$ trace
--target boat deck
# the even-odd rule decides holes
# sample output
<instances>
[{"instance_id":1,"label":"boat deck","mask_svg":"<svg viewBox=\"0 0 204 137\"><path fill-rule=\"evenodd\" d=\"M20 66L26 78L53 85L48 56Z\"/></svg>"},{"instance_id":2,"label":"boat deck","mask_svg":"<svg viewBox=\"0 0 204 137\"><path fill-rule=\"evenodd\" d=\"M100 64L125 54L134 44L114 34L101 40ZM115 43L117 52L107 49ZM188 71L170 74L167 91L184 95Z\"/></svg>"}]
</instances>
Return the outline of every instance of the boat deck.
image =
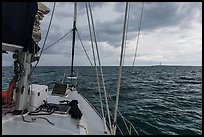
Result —
<instances>
[{"instance_id":1,"label":"boat deck","mask_svg":"<svg viewBox=\"0 0 204 137\"><path fill-rule=\"evenodd\" d=\"M7 110L4 108L2 108L2 134L17 135L84 135L88 134L93 135L103 135L110 134L110 132L105 133L105 130L102 118L100 117L96 111L84 97L76 91L77 90L72 91L68 89L67 93L69 93L65 96L53 95L49 92L47 100L48 103L55 104L59 104L59 101L66 100L77 100L79 104L79 107L83 115L82 115L81 119L78 119L72 118L70 114L64 111L61 114L59 110L49 115L32 115L24 114L24 118L27 122L23 121L23 119L22 115L13 115L10 113L4 114Z\"/></svg>"}]
</instances>

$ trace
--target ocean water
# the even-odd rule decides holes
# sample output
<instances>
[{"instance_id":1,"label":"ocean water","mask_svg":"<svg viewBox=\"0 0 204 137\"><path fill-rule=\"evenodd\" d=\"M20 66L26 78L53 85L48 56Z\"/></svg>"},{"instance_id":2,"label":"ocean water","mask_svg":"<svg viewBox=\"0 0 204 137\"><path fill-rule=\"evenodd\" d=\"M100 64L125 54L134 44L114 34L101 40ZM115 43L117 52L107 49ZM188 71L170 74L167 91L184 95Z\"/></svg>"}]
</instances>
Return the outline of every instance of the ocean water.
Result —
<instances>
[{"instance_id":1,"label":"ocean water","mask_svg":"<svg viewBox=\"0 0 204 137\"><path fill-rule=\"evenodd\" d=\"M141 66L131 67L125 66L123 68L119 102L119 108L124 117L133 124L140 135L202 135L202 66ZM99 96L95 72L95 68L86 66L78 66L74 68L76 73L78 76L78 91L90 100L98 108L100 108L100 103L98 100ZM51 91L55 82L62 82L64 78L63 75L70 72L70 67L56 66L40 66L33 71L32 82L38 84L44 84L48 85ZM118 67L105 66L107 67L103 67L104 79L108 96L115 100L117 80L118 78ZM13 67L2 67L2 89L6 89L13 75ZM125 126L119 116L117 124L121 126L120 128L126 135ZM110 113L113 113L115 104L109 100ZM116 134L121 134L118 130Z\"/></svg>"}]
</instances>

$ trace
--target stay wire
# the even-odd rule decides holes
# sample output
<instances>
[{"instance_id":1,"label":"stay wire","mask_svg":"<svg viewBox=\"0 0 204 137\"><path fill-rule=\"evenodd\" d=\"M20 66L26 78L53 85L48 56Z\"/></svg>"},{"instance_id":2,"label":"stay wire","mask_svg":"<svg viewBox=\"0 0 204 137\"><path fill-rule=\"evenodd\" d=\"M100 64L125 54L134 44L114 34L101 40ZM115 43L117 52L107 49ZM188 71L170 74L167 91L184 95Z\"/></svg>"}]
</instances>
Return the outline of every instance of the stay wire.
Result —
<instances>
[{"instance_id":1,"label":"stay wire","mask_svg":"<svg viewBox=\"0 0 204 137\"><path fill-rule=\"evenodd\" d=\"M55 9L56 2L54 2L53 7L52 13L49 24L47 32L45 38L42 48L42 49L39 56L39 60L37 60L37 62L33 68L30 73L31 76L32 74L32 73L38 64L42 54L43 50L45 46L45 42L46 43L49 32L52 21Z\"/></svg>"},{"instance_id":2,"label":"stay wire","mask_svg":"<svg viewBox=\"0 0 204 137\"><path fill-rule=\"evenodd\" d=\"M138 46L139 44L139 38L141 27L142 20L143 12L144 2L142 2L142 6L140 18L139 28L137 36L137 42L135 52L133 63L133 67L134 66L136 58Z\"/></svg>"},{"instance_id":3,"label":"stay wire","mask_svg":"<svg viewBox=\"0 0 204 137\"><path fill-rule=\"evenodd\" d=\"M90 38L92 49L93 56L95 68L97 81L98 88L100 101L101 107L101 111L103 119L104 129L106 133L107 130L105 118L103 106L103 102L100 88L99 77L97 66L96 62L96 58L95 54L94 50L95 51L93 43L92 32L91 27L90 16L89 18L90 14L89 16L90 13L89 12L91 11L90 6L89 4L89 11L88 8L88 3L87 1L85 6L86 6L87 17L89 29L90 34Z\"/></svg>"},{"instance_id":4,"label":"stay wire","mask_svg":"<svg viewBox=\"0 0 204 137\"><path fill-rule=\"evenodd\" d=\"M46 47L43 51L44 51L51 47L57 43L65 37L71 32L72 32L73 29L72 29L63 36L50 45Z\"/></svg>"},{"instance_id":5,"label":"stay wire","mask_svg":"<svg viewBox=\"0 0 204 137\"><path fill-rule=\"evenodd\" d=\"M129 6L128 10L127 21L126 29L125 40L125 46L123 56L124 56L122 66L124 65L125 55L126 51L127 39L128 26L129 20L130 6L130 2L129 5L127 6Z\"/></svg>"},{"instance_id":6,"label":"stay wire","mask_svg":"<svg viewBox=\"0 0 204 137\"><path fill-rule=\"evenodd\" d=\"M88 59L90 64L91 64L92 67L93 65L86 50L83 43L78 31L78 29L76 29L76 31L82 46L85 53Z\"/></svg>"},{"instance_id":7,"label":"stay wire","mask_svg":"<svg viewBox=\"0 0 204 137\"><path fill-rule=\"evenodd\" d=\"M95 44L96 48L98 61L100 69L102 83L103 87L105 100L107 112L108 117L109 125L111 128L111 123L110 114L108 102L106 93L106 89L104 79L103 72L100 60L99 52L97 43L95 30L94 26L93 15L92 17L92 12L90 4L90 1L89 3L89 7L92 24L92 27L93 31Z\"/></svg>"},{"instance_id":8,"label":"stay wire","mask_svg":"<svg viewBox=\"0 0 204 137\"><path fill-rule=\"evenodd\" d=\"M111 134L115 135L116 133L116 124L115 126L117 119L117 115L118 109L119 99L120 87L121 81L122 69L123 57L124 49L125 41L126 33L127 25L126 27L127 21L128 10L129 6L128 7L129 3L130 2L126 2L125 14L124 21L123 31L122 40L121 51L120 58L120 62L118 76L117 86L115 106L114 119L112 127L113 133Z\"/></svg>"}]
</instances>

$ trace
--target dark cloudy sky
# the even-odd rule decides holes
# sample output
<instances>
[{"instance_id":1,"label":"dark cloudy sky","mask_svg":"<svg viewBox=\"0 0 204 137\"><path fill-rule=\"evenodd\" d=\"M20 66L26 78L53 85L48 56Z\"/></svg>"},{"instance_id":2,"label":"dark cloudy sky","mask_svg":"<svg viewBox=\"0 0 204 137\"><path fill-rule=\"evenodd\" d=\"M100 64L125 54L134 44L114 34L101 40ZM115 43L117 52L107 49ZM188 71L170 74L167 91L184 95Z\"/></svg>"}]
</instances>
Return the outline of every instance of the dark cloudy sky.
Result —
<instances>
[{"instance_id":1,"label":"dark cloudy sky","mask_svg":"<svg viewBox=\"0 0 204 137\"><path fill-rule=\"evenodd\" d=\"M141 27L141 31L135 64L136 65L153 65L161 63L168 65L202 65L202 2L145 2L144 7ZM91 3L99 52L100 52L101 64L105 66L107 65L112 66L119 65L119 61L122 39L122 35L124 20L125 2L94 2ZM56 7L50 32L46 43L45 48L71 30L73 17L73 2L56 2ZM66 66L71 64L71 39L72 35L70 34L53 46L44 51L39 63L42 66ZM125 53L124 65L132 65L134 57L141 10L142 3L138 2L131 2L130 7L129 23L128 30L127 43ZM89 34L86 13L85 4L81 2L78 5L77 29L83 41L85 47L92 61L93 60ZM90 65L90 64L82 47L78 37L76 37L75 61L74 65ZM48 27L51 12L45 16L41 23L42 41L38 44L41 48L44 40L45 34ZM2 54L2 65L13 65L13 60L10 54ZM52 2L42 2L45 4L52 10L53 4Z\"/></svg>"}]
</instances>

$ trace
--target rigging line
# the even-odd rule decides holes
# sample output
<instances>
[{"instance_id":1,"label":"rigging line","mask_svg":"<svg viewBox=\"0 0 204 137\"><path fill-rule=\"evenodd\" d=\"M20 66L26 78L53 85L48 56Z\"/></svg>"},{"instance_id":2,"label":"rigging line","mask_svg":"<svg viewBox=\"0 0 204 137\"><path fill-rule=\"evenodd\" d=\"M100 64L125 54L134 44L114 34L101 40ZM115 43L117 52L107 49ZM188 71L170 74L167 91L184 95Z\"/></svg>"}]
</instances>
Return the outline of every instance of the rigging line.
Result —
<instances>
[{"instance_id":1,"label":"rigging line","mask_svg":"<svg viewBox=\"0 0 204 137\"><path fill-rule=\"evenodd\" d=\"M126 50L127 41L126 43L127 39L127 35L128 29L129 18L130 8L130 3L129 5L128 13L127 17L127 21L126 30L127 30L125 36L125 46L123 56L124 56L122 66L124 65L124 61ZM126 128L129 133L130 136L131 134L131 132L128 128L126 121L130 123L130 129L132 125L127 119L125 119L122 114L118 109L118 112L123 120L124 123ZM136 130L134 131L138 134Z\"/></svg>"},{"instance_id":2,"label":"rigging line","mask_svg":"<svg viewBox=\"0 0 204 137\"><path fill-rule=\"evenodd\" d=\"M130 5L129 3L129 8L127 17L127 21L126 30L127 30L125 36L125 46L123 56L124 56L122 65L124 65L125 56L126 52L126 48L127 42L126 43L127 39L127 35L128 29L129 17L130 9Z\"/></svg>"},{"instance_id":3,"label":"rigging line","mask_svg":"<svg viewBox=\"0 0 204 137\"><path fill-rule=\"evenodd\" d=\"M140 17L139 28L137 36L137 42L135 52L133 63L133 67L134 66L137 53L137 51L139 43L139 37L141 28L142 18L143 12L144 2L142 2L142 6L141 13Z\"/></svg>"},{"instance_id":4,"label":"rigging line","mask_svg":"<svg viewBox=\"0 0 204 137\"><path fill-rule=\"evenodd\" d=\"M88 5L87 7L88 3L86 3L86 6L87 16L89 29L91 41L92 50L94 62L96 74L98 87L100 101L102 114L103 120L104 124L103 122L104 126L105 132L107 132L106 122L105 119L103 107L103 102L101 94L100 86L99 79L98 71L96 63L96 59L94 49L92 35L91 25L89 16Z\"/></svg>"},{"instance_id":5,"label":"rigging line","mask_svg":"<svg viewBox=\"0 0 204 137\"><path fill-rule=\"evenodd\" d=\"M95 95L92 94L91 91L87 91L87 93L98 101L100 101L100 99L97 98ZM118 124L116 123L116 125L119 130L119 132L123 135L123 133ZM110 95L108 95L112 102L112 103L114 103L111 97L110 97ZM110 113L111 118L113 118L112 114ZM102 104L105 107L105 104ZM122 115L122 114L121 115ZM122 117L122 116L121 116Z\"/></svg>"},{"instance_id":6,"label":"rigging line","mask_svg":"<svg viewBox=\"0 0 204 137\"><path fill-rule=\"evenodd\" d=\"M134 130L137 135L139 135L135 128L133 124L123 116L120 110L118 110L119 114L123 120L124 124L125 124L127 129L130 134L132 132L130 131L129 130L127 126L126 121L130 124L131 128L132 126ZM99 99L89 91L87 91L88 94L93 97L98 101L100 101L100 99ZM123 135L123 133L117 123L116 124L117 128L118 128L120 133ZM110 99L113 104L114 102L110 95L107 96L110 98ZM101 104L104 106L105 108L105 104ZM111 114L110 112L111 117L113 118Z\"/></svg>"},{"instance_id":7,"label":"rigging line","mask_svg":"<svg viewBox=\"0 0 204 137\"><path fill-rule=\"evenodd\" d=\"M92 67L93 65L86 50L83 43L82 42L81 38L79 34L78 29L76 29L76 31L82 46L85 53Z\"/></svg>"},{"instance_id":8,"label":"rigging line","mask_svg":"<svg viewBox=\"0 0 204 137\"><path fill-rule=\"evenodd\" d=\"M93 38L92 34L91 25L89 15L88 7L87 6L87 2L86 5L87 17L88 21L89 29L91 42L93 55L94 63L95 66L98 66L96 64L95 51L94 53L95 49L94 51L93 41L92 36ZM97 67L96 68L96 73L97 71ZM96 74L98 74L97 72Z\"/></svg>"},{"instance_id":9,"label":"rigging line","mask_svg":"<svg viewBox=\"0 0 204 137\"><path fill-rule=\"evenodd\" d=\"M126 30L125 37L125 46L123 54L124 57L122 61L123 61L122 65L123 63L122 67L124 64L125 53L127 42L126 44L127 38L127 32ZM127 22L126 29L127 31L128 29L129 15L130 9L130 3L129 5L127 18ZM128 129L127 126L126 122L123 120L127 129ZM118 112L120 112L119 109ZM122 113L121 116L122 118Z\"/></svg>"},{"instance_id":10,"label":"rigging line","mask_svg":"<svg viewBox=\"0 0 204 137\"><path fill-rule=\"evenodd\" d=\"M125 40L125 36L126 28L127 18L128 8L129 2L126 2L125 14L124 23L123 29L122 44L121 49L120 62L119 71L117 85L116 101L115 106L114 120L113 125L113 134L117 133L116 132L116 128L115 124L117 119L117 113L118 109L119 97L120 87L121 79L122 67L123 53Z\"/></svg>"},{"instance_id":11,"label":"rigging line","mask_svg":"<svg viewBox=\"0 0 204 137\"><path fill-rule=\"evenodd\" d=\"M56 2L54 2L53 7L53 8L50 20L47 32L45 38L42 48L42 49L39 56L39 60L37 60L37 62L33 68L30 74L30 76L38 64L42 54L43 50L45 46L45 44L47 40L48 35L52 21L55 9Z\"/></svg>"},{"instance_id":12,"label":"rigging line","mask_svg":"<svg viewBox=\"0 0 204 137\"><path fill-rule=\"evenodd\" d=\"M71 32L72 32L72 29L63 36L50 45L46 47L43 51L47 50L49 48L54 45L65 37Z\"/></svg>"},{"instance_id":13,"label":"rigging line","mask_svg":"<svg viewBox=\"0 0 204 137\"><path fill-rule=\"evenodd\" d=\"M122 118L125 125L127 129L128 131L128 129L127 125L125 121L127 121L129 124L130 122L130 124L133 128L136 134L139 135L137 131L131 122L124 117L119 109L118 108L118 112L121 117ZM114 102L110 95L109 96L109 97L112 102L113 104ZM116 124L117 124L117 123L116 122Z\"/></svg>"},{"instance_id":14,"label":"rigging line","mask_svg":"<svg viewBox=\"0 0 204 137\"><path fill-rule=\"evenodd\" d=\"M39 119L44 119L45 120L52 125L53 125L55 124L51 122L48 118L44 117L34 117L33 116L32 121L34 121L38 118Z\"/></svg>"},{"instance_id":15,"label":"rigging line","mask_svg":"<svg viewBox=\"0 0 204 137\"><path fill-rule=\"evenodd\" d=\"M133 127L133 129L137 135L139 135L133 124L123 116L120 110L118 108L118 112L121 117L122 118L127 130L128 130L129 133L131 133L131 131L129 131L129 129L128 129L126 121L130 124L131 127ZM100 101L100 99L99 99L89 91L87 91L88 94L93 97L98 101ZM118 128L120 133L123 134L123 133L117 123L116 124L117 128ZM110 99L113 104L114 102L110 95L108 93L108 96ZM110 114L113 119L111 112ZM105 104L101 104L104 106L105 106Z\"/></svg>"},{"instance_id":16,"label":"rigging line","mask_svg":"<svg viewBox=\"0 0 204 137\"><path fill-rule=\"evenodd\" d=\"M111 123L109 108L107 97L106 92L105 84L103 74L102 68L100 60L98 47L96 37L94 26L94 23L91 9L90 2L89 3L89 8L91 17L92 25L93 32L94 36L95 44L97 53L98 61L101 73L101 77L103 86L104 94L106 104L106 108L107 110L109 123L110 125L109 125L111 129Z\"/></svg>"}]
</instances>

